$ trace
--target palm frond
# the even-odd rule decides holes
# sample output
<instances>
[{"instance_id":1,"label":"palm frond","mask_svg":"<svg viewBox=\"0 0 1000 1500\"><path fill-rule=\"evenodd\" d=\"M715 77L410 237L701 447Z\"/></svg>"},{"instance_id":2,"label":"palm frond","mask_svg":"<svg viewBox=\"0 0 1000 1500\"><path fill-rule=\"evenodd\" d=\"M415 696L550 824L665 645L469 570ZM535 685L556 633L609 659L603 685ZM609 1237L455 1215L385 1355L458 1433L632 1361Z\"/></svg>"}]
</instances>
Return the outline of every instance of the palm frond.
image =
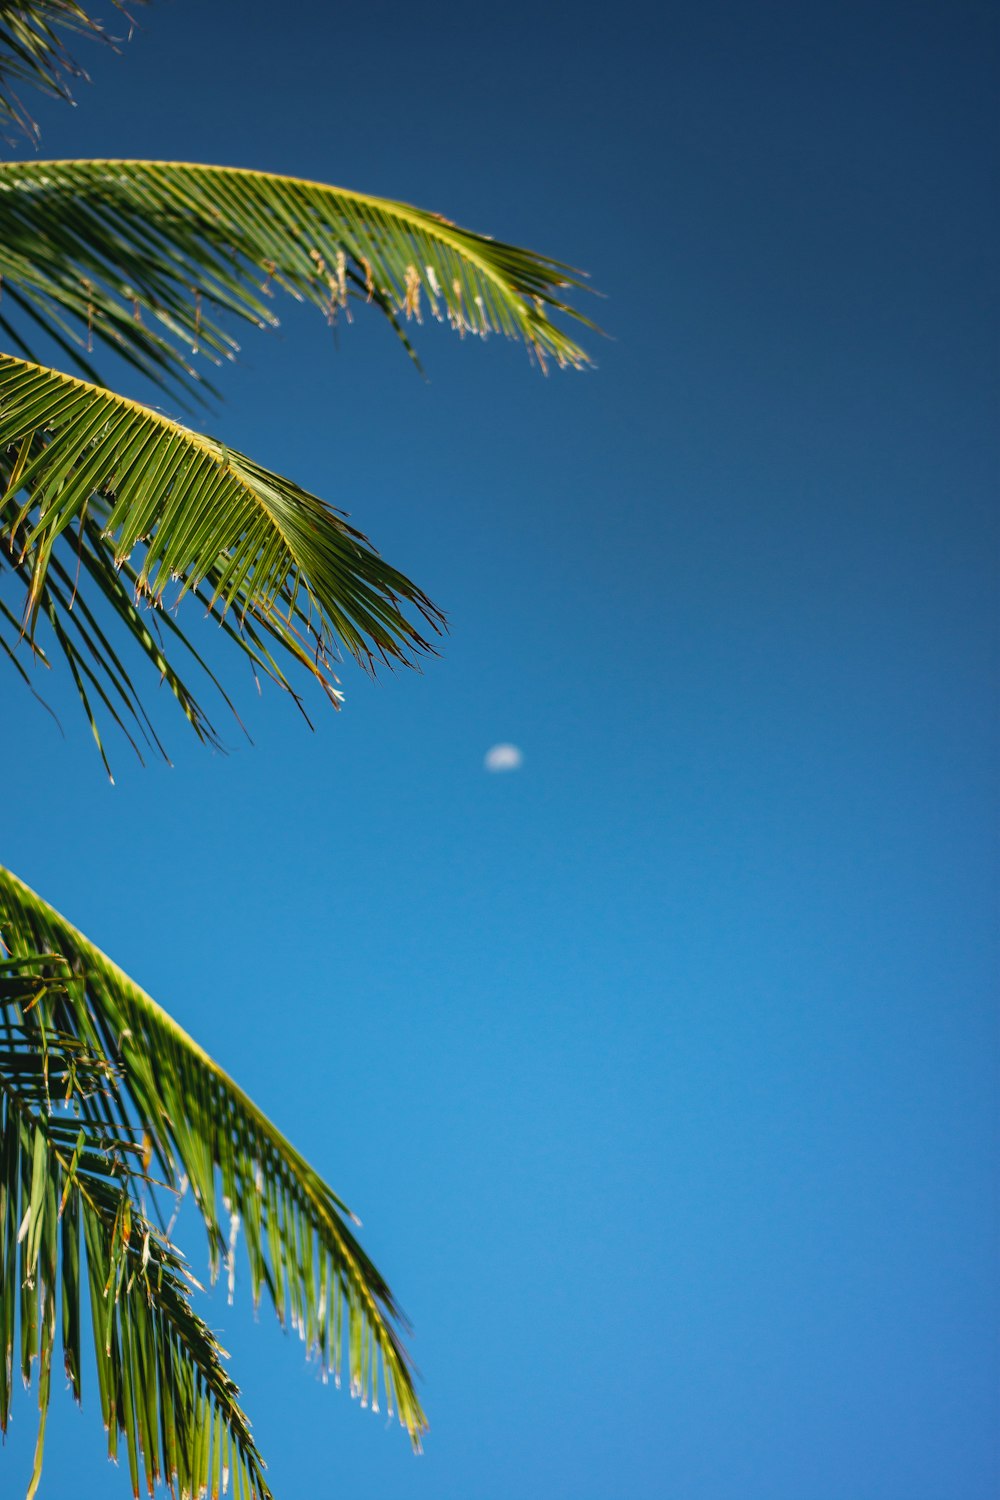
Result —
<instances>
[{"instance_id":1,"label":"palm frond","mask_svg":"<svg viewBox=\"0 0 1000 1500\"><path fill-rule=\"evenodd\" d=\"M25 85L51 95L70 99L70 79L86 79L86 72L69 49L66 35L81 35L111 41L105 25L76 0L0 0L0 122L9 122L34 138L38 134L30 113L15 90ZM124 15L125 7L121 0L109 0ZM131 5L142 4L146 0L130 0Z\"/></svg>"},{"instance_id":2,"label":"palm frond","mask_svg":"<svg viewBox=\"0 0 1000 1500\"><path fill-rule=\"evenodd\" d=\"M554 314L593 327L566 299L585 284L579 273L549 257L494 240L408 204L278 174L206 165L121 160L0 163L0 276L7 293L76 352L78 371L93 379L89 357L96 340L105 342L161 384L171 377L186 385L196 376L190 358L196 351L216 360L234 355L237 346L218 320L226 312L260 327L277 323L270 295L275 286L318 306L329 320L350 319L354 302L371 302L394 321L422 321L424 310L464 335L497 333L522 340L539 361L579 367L590 362L581 347L553 320Z\"/></svg>"},{"instance_id":3,"label":"palm frond","mask_svg":"<svg viewBox=\"0 0 1000 1500\"><path fill-rule=\"evenodd\" d=\"M86 1287L103 1418L113 1459L123 1435L134 1496L139 1495L140 1465L149 1495L161 1479L183 1495L219 1495L231 1475L235 1494L270 1500L261 1462L216 1338L192 1309L189 1287L196 1284L181 1256L140 1208L146 1180L141 1147L126 1132L108 1128L92 1100L118 1092L118 1074L100 1051L58 1028L56 1016L71 1005L72 974L50 955L35 954L0 964L0 1431L8 1430L15 1363L27 1385L38 1370L39 1423L34 1466L26 1500L32 1500L40 1481L58 1316L61 1312L63 1362L73 1394L81 1399Z\"/></svg>"},{"instance_id":4,"label":"palm frond","mask_svg":"<svg viewBox=\"0 0 1000 1500\"><path fill-rule=\"evenodd\" d=\"M51 644L66 660L109 776L112 768L105 750L100 720L105 714L116 723L142 761L144 746L168 758L126 664L107 633L118 627L126 642L137 649L155 671L159 681L179 707L201 741L223 748L211 719L174 661L177 655L209 682L236 716L229 696L167 611L154 612L137 604L134 568L128 564L116 567L92 515L87 515L74 535L64 534L53 549L37 610L51 633ZM25 666L48 668L50 661L36 634L26 639L24 603L31 589L32 558L14 556L0 544L0 582L13 583L13 608L0 596L0 648L30 688L32 681ZM81 579L103 600L110 618L102 624L90 606L97 603L89 587L79 590ZM0 536L9 531L9 513L14 507L0 505ZM253 655L248 638L225 626L236 641ZM4 480L4 461L0 454L0 487Z\"/></svg>"},{"instance_id":5,"label":"palm frond","mask_svg":"<svg viewBox=\"0 0 1000 1500\"><path fill-rule=\"evenodd\" d=\"M213 1273L226 1266L231 1292L235 1281L235 1241L242 1227L255 1303L266 1290L282 1322L290 1322L322 1367L339 1381L340 1361L345 1360L352 1394L377 1411L382 1400L418 1445L426 1422L414 1389L411 1367L401 1341L402 1315L388 1286L348 1227L353 1215L314 1170L215 1062L146 994L105 955L11 873L0 868L0 932L11 959L30 964L37 954L57 955L64 986L48 1007L51 1028L107 1059L121 1077L115 1095L96 1094L88 1103L93 1125L121 1135L138 1124L165 1180L176 1188L188 1182L208 1232Z\"/></svg>"},{"instance_id":6,"label":"palm frond","mask_svg":"<svg viewBox=\"0 0 1000 1500\"><path fill-rule=\"evenodd\" d=\"M433 630L442 624L440 613L419 589L377 555L363 535L317 497L222 444L102 388L7 355L0 357L0 565L20 591L20 616L11 605L0 611L0 636L11 654L22 636L32 644L40 617L47 619L57 645L69 662L100 743L95 710L100 702L123 726L128 718L146 734L143 708L105 633L75 588L82 569L87 590L105 598L118 622L159 672L200 738L214 740L212 725L149 624L163 621L167 634L179 635L169 614L190 591L261 670L291 691L285 667L296 665L318 681L332 702L340 703L333 663L339 644L370 669L376 660L405 662L431 646L402 611L409 604Z\"/></svg>"}]
</instances>

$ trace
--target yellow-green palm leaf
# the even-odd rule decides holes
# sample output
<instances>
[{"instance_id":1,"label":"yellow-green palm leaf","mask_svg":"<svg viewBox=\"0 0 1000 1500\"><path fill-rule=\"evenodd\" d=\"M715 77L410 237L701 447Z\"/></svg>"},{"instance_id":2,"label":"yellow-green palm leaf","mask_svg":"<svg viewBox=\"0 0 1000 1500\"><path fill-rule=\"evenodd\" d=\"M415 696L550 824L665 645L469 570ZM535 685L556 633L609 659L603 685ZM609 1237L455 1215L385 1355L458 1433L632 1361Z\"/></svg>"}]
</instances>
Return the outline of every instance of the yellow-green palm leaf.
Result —
<instances>
[{"instance_id":1,"label":"yellow-green palm leaf","mask_svg":"<svg viewBox=\"0 0 1000 1500\"><path fill-rule=\"evenodd\" d=\"M274 173L206 165L122 160L0 163L0 272L7 297L57 335L83 372L94 377L88 354L102 340L154 378L193 379L195 352L219 359L237 348L218 316L227 312L259 326L277 323L271 292L278 287L317 305L329 320L352 317L352 306L370 301L396 322L438 317L464 335L501 334L522 340L540 361L580 367L588 356L553 317L586 322L566 301L582 278L560 262L471 231L408 204ZM24 353L30 352L26 328L6 323Z\"/></svg>"},{"instance_id":2,"label":"yellow-green palm leaf","mask_svg":"<svg viewBox=\"0 0 1000 1500\"><path fill-rule=\"evenodd\" d=\"M226 446L100 387L10 356L0 355L0 480L0 558L19 581L20 614L9 604L0 616L0 637L13 655L20 631L33 639L40 616L47 619L74 672L88 708L94 691L119 718L122 710L138 721L137 701L106 637L94 623L85 651L73 643L87 607L69 581L84 556L89 574L84 582L102 592L161 671L196 729L209 739L212 729L137 611L143 600L157 615L193 591L262 669L289 686L282 661L296 663L320 682L334 703L340 698L331 666L339 643L362 663L405 661L429 646L426 638L403 611L408 604L424 625L436 630L441 617L422 591L381 559L360 533L317 497ZM121 586L122 568L133 583L130 596Z\"/></svg>"},{"instance_id":3,"label":"yellow-green palm leaf","mask_svg":"<svg viewBox=\"0 0 1000 1500\"><path fill-rule=\"evenodd\" d=\"M310 1354L338 1379L343 1362L353 1396L397 1415L416 1446L426 1425L400 1335L401 1315L391 1291L358 1242L349 1224L354 1217L329 1186L229 1077L166 1012L83 935L12 874L0 867L0 935L19 977L42 974L49 1055L58 1060L70 1045L114 1075L114 1086L96 1089L84 1099L82 1117L88 1140L145 1141L144 1154L175 1189L188 1182L208 1232L213 1272L225 1263L232 1282L237 1277L234 1250L238 1231L245 1244L254 1301L266 1290L280 1317L300 1333ZM23 982L11 1008L0 989L0 1029L33 1024ZM30 1062L44 1051L45 1038L35 1034L21 1050ZM50 1088L56 1093L55 1065L50 1063Z\"/></svg>"}]
</instances>

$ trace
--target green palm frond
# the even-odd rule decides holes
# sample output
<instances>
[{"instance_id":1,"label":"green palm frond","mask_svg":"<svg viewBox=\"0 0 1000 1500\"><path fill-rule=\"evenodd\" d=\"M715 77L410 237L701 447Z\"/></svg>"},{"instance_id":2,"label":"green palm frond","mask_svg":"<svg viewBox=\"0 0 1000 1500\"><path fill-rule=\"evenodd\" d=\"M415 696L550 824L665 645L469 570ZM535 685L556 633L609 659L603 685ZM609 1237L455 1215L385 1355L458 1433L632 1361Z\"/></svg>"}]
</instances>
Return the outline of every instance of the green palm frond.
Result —
<instances>
[{"instance_id":1,"label":"green palm frond","mask_svg":"<svg viewBox=\"0 0 1000 1500\"><path fill-rule=\"evenodd\" d=\"M119 1071L76 1034L58 1030L58 1015L72 1009L79 983L64 962L36 953L0 963L0 1431L7 1433L15 1366L27 1385L38 1370L39 1428L28 1500L38 1491L58 1321L62 1324L63 1363L73 1394L80 1400L86 1306L88 1296L97 1379L110 1456L115 1459L123 1435L134 1496L139 1496L140 1464L150 1496L161 1478L183 1495L220 1494L224 1475L232 1478L234 1494L270 1500L261 1462L217 1340L192 1308L189 1287L197 1285L176 1249L140 1208L146 1184L142 1149L126 1130L109 1129L94 1101L117 1096Z\"/></svg>"},{"instance_id":2,"label":"green palm frond","mask_svg":"<svg viewBox=\"0 0 1000 1500\"><path fill-rule=\"evenodd\" d=\"M169 613L191 591L262 671L291 690L283 664L298 666L319 682L332 702L340 702L332 665L339 644L368 668L377 660L405 662L431 646L402 611L407 604L434 630L442 617L423 593L377 555L364 537L318 498L222 444L103 388L0 354L0 571L17 584L17 607L0 603L0 640L12 655L21 637L33 643L40 617L47 619L57 646L68 659L99 741L95 712L98 702L122 724L129 719L147 733L135 688L82 595L101 594L140 650L155 664L198 735L212 741L215 731L151 627L162 621L167 634L178 635Z\"/></svg>"},{"instance_id":3,"label":"green palm frond","mask_svg":"<svg viewBox=\"0 0 1000 1500\"><path fill-rule=\"evenodd\" d=\"M224 1265L234 1287L236 1234L242 1229L255 1303L266 1290L280 1318L299 1333L313 1357L338 1380L342 1359L346 1364L351 1393L378 1410L382 1401L407 1430L416 1447L426 1426L400 1336L401 1313L389 1288L348 1227L353 1215L312 1168L215 1062L146 994L107 957L11 873L0 868L0 932L11 958L30 964L38 954L58 955L65 986L50 1001L48 1012L53 1030L74 1039L114 1068L119 1081L114 1093L96 1092L86 1103L90 1125L124 1137L136 1125L144 1132L146 1149L169 1185L189 1184L208 1231L213 1275Z\"/></svg>"},{"instance_id":4,"label":"green palm frond","mask_svg":"<svg viewBox=\"0 0 1000 1500\"><path fill-rule=\"evenodd\" d=\"M478 234L410 205L301 179L240 168L124 160L0 163L0 274L6 296L60 339L86 378L94 378L89 356L96 341L103 341L160 383L171 376L186 384L196 376L190 360L195 351L216 360L234 354L236 346L217 318L227 312L260 327L277 323L269 293L275 286L314 304L331 320L351 317L353 303L370 301L395 322L422 319L425 313L447 322L463 336L496 333L522 340L540 361L579 367L590 361L578 344L552 319L556 314L593 327L566 299L585 284L579 274L556 260Z\"/></svg>"},{"instance_id":5,"label":"green palm frond","mask_svg":"<svg viewBox=\"0 0 1000 1500\"><path fill-rule=\"evenodd\" d=\"M24 84L47 94L70 98L69 79L87 79L85 71L68 48L64 33L110 40L103 23L75 0L0 0L0 123L7 121L32 136L38 134L31 116L16 91ZM114 7L124 14L125 6L121 0L109 0ZM146 0L129 0L130 5L143 4Z\"/></svg>"},{"instance_id":6,"label":"green palm frond","mask_svg":"<svg viewBox=\"0 0 1000 1500\"><path fill-rule=\"evenodd\" d=\"M167 611L152 611L137 604L135 569L128 562L117 568L92 514L88 514L73 535L63 534L52 551L37 611L49 628L53 647L65 657L109 776L112 772L104 747L99 718L106 713L118 726L142 761L144 745L168 758L128 669L107 632L118 633L145 658L201 740L221 749L223 745L204 707L175 664L175 655L213 686L235 715L236 711L224 689ZM19 559L0 544L0 576L13 583L15 609L0 598L0 648L30 688L32 681L24 664L46 668L51 664L36 634L25 639L23 604L31 590L32 567L30 554ZM259 657L249 639L223 622L223 628L255 661ZM102 595L111 619L101 623L90 606ZM3 482L4 464L0 456L0 486ZM0 535L6 530L0 519Z\"/></svg>"}]
</instances>

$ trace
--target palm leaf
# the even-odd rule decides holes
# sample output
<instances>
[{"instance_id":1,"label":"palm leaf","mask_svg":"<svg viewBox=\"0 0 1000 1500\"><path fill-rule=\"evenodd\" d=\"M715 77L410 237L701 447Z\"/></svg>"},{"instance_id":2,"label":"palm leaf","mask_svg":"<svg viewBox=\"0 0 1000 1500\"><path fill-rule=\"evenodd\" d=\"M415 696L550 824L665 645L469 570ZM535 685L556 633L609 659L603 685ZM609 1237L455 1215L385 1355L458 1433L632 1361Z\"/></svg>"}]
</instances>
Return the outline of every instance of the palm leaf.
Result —
<instances>
[{"instance_id":1,"label":"palm leaf","mask_svg":"<svg viewBox=\"0 0 1000 1500\"><path fill-rule=\"evenodd\" d=\"M192 591L262 670L290 688L282 662L298 665L319 682L333 703L340 699L332 666L338 643L369 668L376 660L406 662L430 645L401 610L408 603L435 630L442 617L422 592L376 554L364 537L318 498L218 442L109 391L24 361L0 354L0 475L7 481L0 502L0 556L21 591L19 631L33 642L40 615L48 619L59 648L67 656L96 729L91 700L96 696L122 723L122 713L141 725L141 711L127 671L118 662L105 634L74 594L82 567L87 585L103 596L140 649L157 667L201 738L215 738L209 722L136 606L143 600L173 630L164 606L174 607ZM11 621L18 617L8 606L7 646L15 650Z\"/></svg>"},{"instance_id":2,"label":"palm leaf","mask_svg":"<svg viewBox=\"0 0 1000 1500\"><path fill-rule=\"evenodd\" d=\"M211 683L235 714L235 709L224 689L167 612L139 608L135 591L136 570L128 564L116 567L91 513L84 518L75 536L63 535L53 550L37 610L50 629L53 643L66 659L106 767L111 775L98 718L98 708L108 713L129 740L141 760L143 744L167 757L126 665L107 634L116 625L124 628L124 638L146 658L201 740L222 749L214 725L191 687L176 667L167 642ZM32 584L32 556L15 557L0 544L0 563L9 580L14 580L20 602L13 608L0 598L0 648L28 685L31 680L20 657L25 656L24 605ZM90 588L79 591L80 578L104 598L110 618L104 626L91 609ZM27 644L29 665L47 668L50 662L35 635ZM253 656L253 647L245 635L228 629L233 638ZM8 524L0 523L0 534L8 530L12 503L0 509ZM5 465L0 454L0 488L5 482Z\"/></svg>"},{"instance_id":3,"label":"palm leaf","mask_svg":"<svg viewBox=\"0 0 1000 1500\"><path fill-rule=\"evenodd\" d=\"M552 319L559 314L593 327L566 299L584 284L579 274L552 258L491 239L407 204L278 174L206 165L122 160L0 163L0 275L6 292L76 353L77 368L93 379L88 353L99 339L161 383L172 376L185 385L195 378L190 356L197 350L215 360L235 354L236 346L217 318L227 312L260 327L277 323L269 294L275 285L319 307L330 321L351 317L352 300L370 301L393 320L421 320L425 310L465 335L501 334L522 340L540 361L580 367L589 357Z\"/></svg>"},{"instance_id":4,"label":"palm leaf","mask_svg":"<svg viewBox=\"0 0 1000 1500\"><path fill-rule=\"evenodd\" d=\"M50 955L27 955L0 964L0 1309L0 1428L5 1434L10 1415L15 1347L25 1384L38 1372L39 1428L28 1500L32 1500L40 1479L57 1323L57 1304L61 1304L63 1360L73 1394L80 1400L84 1320L81 1304L86 1282L100 1398L111 1458L123 1434L134 1496L138 1497L140 1464L150 1495L161 1478L186 1495L218 1494L223 1473L232 1475L235 1493L270 1500L261 1462L216 1339L191 1306L189 1287L194 1281L177 1251L141 1211L140 1198L147 1181L140 1151L125 1132L105 1129L93 1098L118 1093L116 1070L76 1035L57 1030L57 1015L72 1006L73 975Z\"/></svg>"},{"instance_id":5,"label":"palm leaf","mask_svg":"<svg viewBox=\"0 0 1000 1500\"><path fill-rule=\"evenodd\" d=\"M63 33L84 34L106 41L111 40L102 23L74 0L0 0L0 122L7 121L34 137L38 131L15 89L24 84L51 95L70 99L69 79L86 79L86 73L70 51ZM123 0L110 0L118 10L124 12ZM146 0L130 0L133 5Z\"/></svg>"},{"instance_id":6,"label":"palm leaf","mask_svg":"<svg viewBox=\"0 0 1000 1500\"><path fill-rule=\"evenodd\" d=\"M299 1332L312 1356L339 1381L340 1361L345 1357L352 1394L377 1410L383 1398L417 1445L426 1422L415 1392L410 1365L400 1338L401 1314L389 1287L361 1248L349 1226L350 1211L244 1093L164 1011L99 950L11 873L0 868L0 932L11 957L27 963L37 954L59 955L68 982L50 1006L52 1027L109 1060L121 1077L117 1096L96 1095L88 1104L90 1124L121 1135L138 1124L166 1181L176 1187L188 1181L208 1231L213 1274L225 1263L232 1287L235 1276L234 1243L242 1225L255 1303L265 1289L281 1318Z\"/></svg>"}]
</instances>

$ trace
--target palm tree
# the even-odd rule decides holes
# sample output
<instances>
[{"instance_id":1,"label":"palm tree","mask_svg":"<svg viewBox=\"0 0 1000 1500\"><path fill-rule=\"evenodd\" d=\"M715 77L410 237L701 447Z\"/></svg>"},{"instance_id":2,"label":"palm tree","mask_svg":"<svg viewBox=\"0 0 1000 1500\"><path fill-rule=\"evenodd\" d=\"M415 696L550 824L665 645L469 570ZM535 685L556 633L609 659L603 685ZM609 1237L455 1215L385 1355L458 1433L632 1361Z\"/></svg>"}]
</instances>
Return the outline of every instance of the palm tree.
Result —
<instances>
[{"instance_id":1,"label":"palm tree","mask_svg":"<svg viewBox=\"0 0 1000 1500\"><path fill-rule=\"evenodd\" d=\"M338 647L364 664L413 662L442 624L436 606L335 511L286 477L103 384L94 361L106 349L180 400L206 391L194 357L220 362L236 351L222 320L269 326L275 289L313 303L331 321L369 303L389 320L412 355L405 326L428 312L463 334L518 337L539 361L580 367L587 356L551 319L580 280L559 262L484 237L408 205L270 173L179 163L32 160L0 163L0 650L27 685L56 656L66 664L106 765L103 726L114 722L138 749L161 746L121 650L143 657L203 742L219 736L189 677L226 695L174 617L177 604L191 593L255 670L300 701L309 678L335 706ZM188 1186L207 1229L210 1267L234 1284L237 1237L243 1238L254 1302L264 1295L335 1378L343 1360L352 1395L395 1412L416 1446L426 1425L404 1345L398 1303L354 1236L351 1212L227 1074L109 958L8 870L0 872L0 1427L6 1431L16 1370L37 1383L40 1418L30 1497L38 1487L55 1343L78 1400L85 1343L92 1342L110 1455L124 1446L134 1494L163 1480L182 1495L269 1496L261 1461L215 1338L192 1306L193 1274L171 1239L165 1210ZM0 121L33 129L18 90L30 85L61 94L78 69L58 30L100 31L78 0L0 1ZM68 371L49 368L31 341L40 336L61 349Z\"/></svg>"}]
</instances>

